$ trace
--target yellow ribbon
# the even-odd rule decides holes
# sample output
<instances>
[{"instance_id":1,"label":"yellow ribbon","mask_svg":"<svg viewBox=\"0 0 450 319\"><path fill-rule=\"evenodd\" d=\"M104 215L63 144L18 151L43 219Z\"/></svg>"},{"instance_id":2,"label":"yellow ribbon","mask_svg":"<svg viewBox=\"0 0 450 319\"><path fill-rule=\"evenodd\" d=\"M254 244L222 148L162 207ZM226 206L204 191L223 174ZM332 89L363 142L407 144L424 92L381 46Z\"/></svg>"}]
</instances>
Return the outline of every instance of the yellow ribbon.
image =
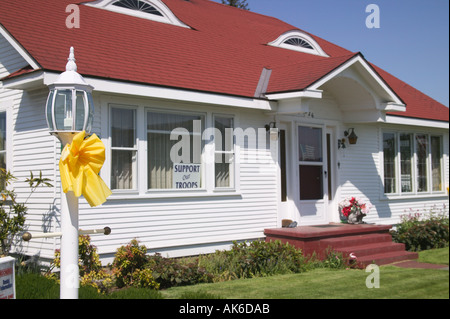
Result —
<instances>
[{"instance_id":1,"label":"yellow ribbon","mask_svg":"<svg viewBox=\"0 0 450 319\"><path fill-rule=\"evenodd\" d=\"M105 148L101 140L94 134L85 140L85 132L83 131L74 136L72 143L66 145L62 152L59 164L61 178L62 188L65 193L72 191L77 198L83 195L91 207L98 206L104 203L107 197L112 194L110 190L98 174L105 160Z\"/></svg>"}]
</instances>

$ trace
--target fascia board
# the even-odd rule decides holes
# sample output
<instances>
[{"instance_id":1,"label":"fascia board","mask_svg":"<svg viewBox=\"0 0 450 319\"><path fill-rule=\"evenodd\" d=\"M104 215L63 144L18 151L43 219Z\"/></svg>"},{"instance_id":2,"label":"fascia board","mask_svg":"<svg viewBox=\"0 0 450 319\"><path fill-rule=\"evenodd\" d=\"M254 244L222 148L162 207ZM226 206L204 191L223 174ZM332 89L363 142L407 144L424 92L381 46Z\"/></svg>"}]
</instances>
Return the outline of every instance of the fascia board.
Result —
<instances>
[{"instance_id":1,"label":"fascia board","mask_svg":"<svg viewBox=\"0 0 450 319\"><path fill-rule=\"evenodd\" d=\"M0 33L10 44L22 57L33 69L40 69L41 67L35 60L15 38L0 24Z\"/></svg>"},{"instance_id":2,"label":"fascia board","mask_svg":"<svg viewBox=\"0 0 450 319\"><path fill-rule=\"evenodd\" d=\"M119 94L161 99L207 104L213 105L228 106L241 108L256 109L266 111L272 111L275 107L273 102L264 99L260 99L220 94L204 92L200 92L174 88L154 86L145 84L116 81L107 79L95 78L87 76L83 76L86 82L94 87L94 92L100 92L112 94ZM55 82L59 75L56 73L46 72L44 78L44 84L49 85Z\"/></svg>"},{"instance_id":3,"label":"fascia board","mask_svg":"<svg viewBox=\"0 0 450 319\"><path fill-rule=\"evenodd\" d=\"M390 97L394 103L398 106L405 106L404 102L400 99L397 95L384 81L373 69L361 55L362 54L358 54L353 57L331 72L307 88L310 90L316 90L324 84L335 77L342 72L350 67L355 63L359 63L377 83Z\"/></svg>"}]
</instances>

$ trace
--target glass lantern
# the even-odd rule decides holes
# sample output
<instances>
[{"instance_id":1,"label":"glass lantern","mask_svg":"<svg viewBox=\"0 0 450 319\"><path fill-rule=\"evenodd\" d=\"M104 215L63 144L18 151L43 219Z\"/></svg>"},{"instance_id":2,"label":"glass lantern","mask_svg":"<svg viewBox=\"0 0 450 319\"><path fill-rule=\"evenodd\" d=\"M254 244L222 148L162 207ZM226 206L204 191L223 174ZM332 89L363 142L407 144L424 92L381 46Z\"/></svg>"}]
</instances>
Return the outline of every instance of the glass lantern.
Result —
<instances>
[{"instance_id":1,"label":"glass lantern","mask_svg":"<svg viewBox=\"0 0 450 319\"><path fill-rule=\"evenodd\" d=\"M94 112L94 105L92 97L92 93L93 87L85 82L82 76L76 72L77 68L75 62L73 46L71 48L69 58L66 67L66 71L60 75L55 83L49 85L50 90L46 105L46 118L49 129L51 133L60 137L61 133L67 132L74 133L84 131L89 134L92 128L92 124Z\"/></svg>"}]
</instances>

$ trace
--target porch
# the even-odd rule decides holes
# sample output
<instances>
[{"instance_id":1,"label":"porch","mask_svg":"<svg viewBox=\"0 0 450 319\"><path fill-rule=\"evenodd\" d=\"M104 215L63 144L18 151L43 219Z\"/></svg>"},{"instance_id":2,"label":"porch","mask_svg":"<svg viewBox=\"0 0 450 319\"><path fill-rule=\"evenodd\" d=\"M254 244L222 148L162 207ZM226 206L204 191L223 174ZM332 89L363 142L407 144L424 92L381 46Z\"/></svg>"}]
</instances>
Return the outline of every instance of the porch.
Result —
<instances>
[{"instance_id":1,"label":"porch","mask_svg":"<svg viewBox=\"0 0 450 319\"><path fill-rule=\"evenodd\" d=\"M418 258L418 253L405 251L405 244L394 243L389 232L393 226L389 225L378 225L370 224L352 225L346 224L330 223L330 224L311 226L303 226L291 228L265 229L266 241L279 240L284 243L289 243L297 248L302 250L305 255L311 255L315 252L318 258L323 259L325 256L326 250L330 248L337 252L342 253L344 257L355 256L359 266L364 267L370 264L382 265L407 260L413 260Z\"/></svg>"}]
</instances>

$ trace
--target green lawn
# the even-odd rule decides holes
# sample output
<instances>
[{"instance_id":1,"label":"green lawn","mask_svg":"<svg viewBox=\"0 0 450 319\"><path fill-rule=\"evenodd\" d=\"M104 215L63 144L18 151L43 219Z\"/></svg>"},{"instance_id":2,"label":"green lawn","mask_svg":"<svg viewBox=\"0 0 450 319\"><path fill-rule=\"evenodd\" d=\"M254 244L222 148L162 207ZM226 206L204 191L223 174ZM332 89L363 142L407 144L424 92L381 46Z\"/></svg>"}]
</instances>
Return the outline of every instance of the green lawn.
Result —
<instances>
[{"instance_id":1,"label":"green lawn","mask_svg":"<svg viewBox=\"0 0 450 319\"><path fill-rule=\"evenodd\" d=\"M406 269L390 266L380 267L380 289L370 289L366 287L366 279L370 274L362 270L340 270L318 269L301 274L283 275L262 278L258 278L192 286L172 288L161 292L164 298L173 299L183 298L184 294L204 293L227 299L364 299L428 299L449 298L449 272L441 270L415 269Z\"/></svg>"}]
</instances>

